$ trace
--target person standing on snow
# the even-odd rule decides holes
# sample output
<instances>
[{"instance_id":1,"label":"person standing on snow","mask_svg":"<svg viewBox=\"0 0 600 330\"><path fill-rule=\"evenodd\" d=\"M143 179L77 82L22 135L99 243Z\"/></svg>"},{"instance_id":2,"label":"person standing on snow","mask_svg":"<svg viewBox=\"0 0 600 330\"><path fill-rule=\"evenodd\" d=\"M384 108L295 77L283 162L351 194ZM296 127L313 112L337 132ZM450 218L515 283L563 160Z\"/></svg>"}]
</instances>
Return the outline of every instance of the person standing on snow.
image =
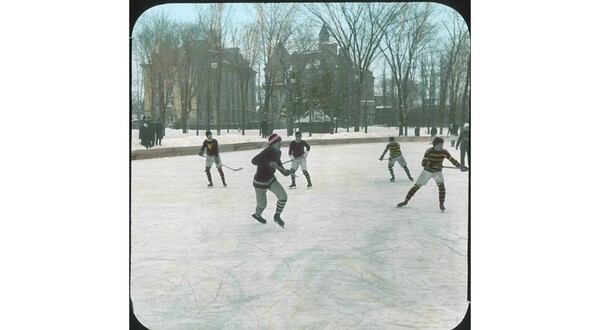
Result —
<instances>
[{"instance_id":1,"label":"person standing on snow","mask_svg":"<svg viewBox=\"0 0 600 330\"><path fill-rule=\"evenodd\" d=\"M266 220L262 217L262 213L265 209L267 205L267 198L266 194L267 190L271 191L277 198L276 210L273 218L275 222L283 228L285 223L281 218L281 214L287 202L287 194L274 175L276 169L285 176L289 176L291 172L283 167L281 160L281 147L282 139L278 134L274 133L268 137L269 145L252 159L251 163L257 166L256 172L253 178L253 186L255 191L256 201L255 213L251 216L260 223L265 224Z\"/></svg>"},{"instance_id":2,"label":"person standing on snow","mask_svg":"<svg viewBox=\"0 0 600 330\"><path fill-rule=\"evenodd\" d=\"M395 181L395 177L394 173L393 168L397 161L405 171L410 181L413 181L413 178L412 178L406 162L401 152L400 146L398 142L396 142L394 137L389 137L389 143L387 144L385 149L379 160L382 161L384 157L388 150L390 151L390 157L388 163L388 169L391 175L390 181L392 182Z\"/></svg>"},{"instance_id":3,"label":"person standing on snow","mask_svg":"<svg viewBox=\"0 0 600 330\"><path fill-rule=\"evenodd\" d=\"M157 119L154 126L155 130L155 140L154 144L157 145L162 145L162 139L164 136L164 126L162 123L162 121Z\"/></svg>"},{"instance_id":4,"label":"person standing on snow","mask_svg":"<svg viewBox=\"0 0 600 330\"><path fill-rule=\"evenodd\" d=\"M444 141L440 136L433 139L433 147L427 149L422 160L421 164L424 168L414 185L408 192L403 202L397 204L397 207L402 207L406 205L413 196L422 186L426 185L429 180L433 178L438 187L439 195L439 204L440 210L444 211L445 209L444 203L446 190L445 192L444 178L442 172L442 164L444 159L448 159L453 165L461 169L461 171L466 171L467 169L451 156L447 150L443 148Z\"/></svg>"},{"instance_id":5,"label":"person standing on snow","mask_svg":"<svg viewBox=\"0 0 600 330\"><path fill-rule=\"evenodd\" d=\"M296 188L295 180L295 172L299 166L302 168L302 172L307 180L308 184L307 186L308 188L312 187L310 175L307 170L307 163L306 159L308 155L311 148L309 144L306 141L302 140L302 133L299 131L295 133L295 139L290 143L288 153L292 161L291 168L290 166L292 184L288 187L292 188Z\"/></svg>"},{"instance_id":6,"label":"person standing on snow","mask_svg":"<svg viewBox=\"0 0 600 330\"><path fill-rule=\"evenodd\" d=\"M437 135L437 127L435 126L434 125L431 129L430 133L431 137L431 139L432 139L430 144L434 143L433 142L433 140Z\"/></svg>"},{"instance_id":7,"label":"person standing on snow","mask_svg":"<svg viewBox=\"0 0 600 330\"><path fill-rule=\"evenodd\" d=\"M458 126L453 124L450 124L447 135L451 136L450 137L451 147L455 147L454 146L458 137Z\"/></svg>"},{"instance_id":8,"label":"person standing on snow","mask_svg":"<svg viewBox=\"0 0 600 330\"><path fill-rule=\"evenodd\" d=\"M456 143L456 149L460 148L461 159L461 163L464 164L465 157L465 153L467 155L467 159L468 161L469 167L471 166L470 157L470 127L468 123L465 123L464 126Z\"/></svg>"},{"instance_id":9,"label":"person standing on snow","mask_svg":"<svg viewBox=\"0 0 600 330\"><path fill-rule=\"evenodd\" d=\"M206 131L205 136L206 135L207 139L205 139L201 148L198 155L204 157L203 153L206 148L207 153L205 167L205 172L209 182L208 187L213 187L213 184L210 170L214 162L222 180L223 186L227 186L222 168L222 164L219 153L218 145L218 141L212 138L212 134L211 131Z\"/></svg>"}]
</instances>

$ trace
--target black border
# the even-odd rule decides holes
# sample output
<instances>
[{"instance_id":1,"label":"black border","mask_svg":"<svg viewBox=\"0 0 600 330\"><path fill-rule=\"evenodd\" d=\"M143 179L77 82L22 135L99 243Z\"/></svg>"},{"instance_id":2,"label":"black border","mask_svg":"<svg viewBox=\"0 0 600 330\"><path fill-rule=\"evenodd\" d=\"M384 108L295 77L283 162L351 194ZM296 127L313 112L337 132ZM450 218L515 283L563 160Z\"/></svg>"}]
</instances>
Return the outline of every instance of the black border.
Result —
<instances>
[{"instance_id":1,"label":"black border","mask_svg":"<svg viewBox=\"0 0 600 330\"><path fill-rule=\"evenodd\" d=\"M141 15L147 10L155 6L164 4L189 3L207 3L204 1L195 1L183 0L179 1L157 0L129 0L129 32L128 30L129 44L129 109L132 109L131 97L132 83L132 69L131 65L132 55L132 32L136 22ZM466 330L471 329L471 229L471 173L469 170L469 187L468 196L469 200L468 221L467 258L468 271L467 278L467 298L468 304L467 311L464 318L455 329ZM130 325L129 329L139 330L149 330L141 324L134 314L134 309L130 294L131 294L131 226L131 160L129 160L129 198L130 202L129 213L129 315ZM448 6L458 12L462 17L466 23L468 28L472 35L470 18L471 18L471 0L439 0L437 1L430 1ZM132 114L130 110L129 115L129 137L128 154L131 155L130 147L132 139L131 126ZM244 2L246 1L227 1L227 3ZM472 119L472 114L470 111L469 118ZM297 1L282 1L285 2L299 2ZM411 2L425 2L423 1L408 1ZM396 1L399 2L407 2L405 1ZM468 166L471 167L471 162Z\"/></svg>"}]
</instances>

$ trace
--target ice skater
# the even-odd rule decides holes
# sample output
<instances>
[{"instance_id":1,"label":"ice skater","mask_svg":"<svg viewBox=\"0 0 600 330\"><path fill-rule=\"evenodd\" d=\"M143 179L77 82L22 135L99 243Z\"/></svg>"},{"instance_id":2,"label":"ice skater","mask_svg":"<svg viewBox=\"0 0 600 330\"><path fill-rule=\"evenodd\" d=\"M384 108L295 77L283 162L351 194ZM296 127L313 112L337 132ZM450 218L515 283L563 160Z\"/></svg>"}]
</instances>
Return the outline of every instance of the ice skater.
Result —
<instances>
[{"instance_id":1,"label":"ice skater","mask_svg":"<svg viewBox=\"0 0 600 330\"><path fill-rule=\"evenodd\" d=\"M413 178L412 178L406 162L401 152L401 149L399 143L395 141L395 137L389 137L389 143L387 144L385 149L379 160L382 161L386 153L390 150L390 157L388 161L388 169L391 175L390 181L392 182L395 181L395 177L394 173L393 168L396 162L399 163L406 173L409 180L413 182Z\"/></svg>"},{"instance_id":2,"label":"ice skater","mask_svg":"<svg viewBox=\"0 0 600 330\"><path fill-rule=\"evenodd\" d=\"M251 160L252 164L258 166L253 179L253 185L256 197L256 204L255 213L251 216L259 222L265 224L266 220L261 216L267 205L267 198L266 193L268 189L277 196L276 210L273 218L275 222L283 228L285 223L281 218L281 214L287 202L287 194L285 190L277 180L274 174L276 169L285 176L289 176L291 172L283 167L281 160L281 147L282 139L278 134L274 133L268 137L269 145Z\"/></svg>"},{"instance_id":3,"label":"ice skater","mask_svg":"<svg viewBox=\"0 0 600 330\"><path fill-rule=\"evenodd\" d=\"M288 153L292 161L290 169L292 175L291 176L292 184L288 187L292 188L296 188L295 178L295 172L298 168L300 166L305 177L308 183L307 188L313 187L312 186L310 175L307 170L307 163L306 159L308 155L311 148L309 144L306 141L302 140L302 133L299 131L295 133L295 139L290 143Z\"/></svg>"},{"instance_id":4,"label":"ice skater","mask_svg":"<svg viewBox=\"0 0 600 330\"><path fill-rule=\"evenodd\" d=\"M447 150L443 148L444 140L440 137L435 137L433 141L433 147L427 149L421 163L423 170L412 188L408 192L403 202L397 204L397 207L402 207L406 205L413 196L422 186L426 185L429 180L433 178L438 186L439 196L439 204L440 210L444 211L445 209L444 202L446 193L444 183L444 178L442 172L442 164L444 159L448 159L453 165L461 169L461 171L465 171L468 169L461 165L457 160L453 158Z\"/></svg>"},{"instance_id":5,"label":"ice skater","mask_svg":"<svg viewBox=\"0 0 600 330\"><path fill-rule=\"evenodd\" d=\"M207 138L205 139L199 152L199 156L204 157L204 151L206 148L206 153L205 172L209 183L207 187L213 187L213 183L210 170L214 162L222 181L223 186L227 186L222 168L223 165L220 158L218 146L218 141L212 138L212 132L207 130L205 134Z\"/></svg>"}]
</instances>

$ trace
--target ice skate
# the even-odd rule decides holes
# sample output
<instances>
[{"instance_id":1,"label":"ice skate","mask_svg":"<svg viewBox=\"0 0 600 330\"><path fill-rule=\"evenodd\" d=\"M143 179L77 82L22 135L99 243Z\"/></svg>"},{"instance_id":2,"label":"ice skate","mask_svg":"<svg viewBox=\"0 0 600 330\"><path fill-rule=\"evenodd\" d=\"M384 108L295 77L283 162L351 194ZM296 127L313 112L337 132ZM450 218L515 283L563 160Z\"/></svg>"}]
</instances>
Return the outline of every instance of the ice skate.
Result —
<instances>
[{"instance_id":1,"label":"ice skate","mask_svg":"<svg viewBox=\"0 0 600 330\"><path fill-rule=\"evenodd\" d=\"M222 180L223 186L226 187L227 187L227 185L225 181L226 180Z\"/></svg>"},{"instance_id":2,"label":"ice skate","mask_svg":"<svg viewBox=\"0 0 600 330\"><path fill-rule=\"evenodd\" d=\"M407 202L406 200L402 202L397 204L397 207L402 207L407 205L408 201Z\"/></svg>"},{"instance_id":3,"label":"ice skate","mask_svg":"<svg viewBox=\"0 0 600 330\"><path fill-rule=\"evenodd\" d=\"M308 188L312 188L312 184L309 180L307 187Z\"/></svg>"},{"instance_id":4,"label":"ice skate","mask_svg":"<svg viewBox=\"0 0 600 330\"><path fill-rule=\"evenodd\" d=\"M296 185L297 184L293 183L288 187L291 188L296 188Z\"/></svg>"},{"instance_id":5,"label":"ice skate","mask_svg":"<svg viewBox=\"0 0 600 330\"><path fill-rule=\"evenodd\" d=\"M395 181L395 177L391 177L389 180L390 182L394 182Z\"/></svg>"},{"instance_id":6,"label":"ice skate","mask_svg":"<svg viewBox=\"0 0 600 330\"><path fill-rule=\"evenodd\" d=\"M279 214L275 214L273 218L276 223L283 228L284 228L284 222L281 218Z\"/></svg>"},{"instance_id":7,"label":"ice skate","mask_svg":"<svg viewBox=\"0 0 600 330\"><path fill-rule=\"evenodd\" d=\"M445 207L443 203L440 203L439 206L441 211L445 211Z\"/></svg>"},{"instance_id":8,"label":"ice skate","mask_svg":"<svg viewBox=\"0 0 600 330\"><path fill-rule=\"evenodd\" d=\"M209 187L213 187L213 183L212 182L208 182L210 183L206 186Z\"/></svg>"},{"instance_id":9,"label":"ice skate","mask_svg":"<svg viewBox=\"0 0 600 330\"><path fill-rule=\"evenodd\" d=\"M414 182L414 181L413 177L409 176L408 175L408 179L412 182Z\"/></svg>"},{"instance_id":10,"label":"ice skate","mask_svg":"<svg viewBox=\"0 0 600 330\"><path fill-rule=\"evenodd\" d=\"M263 224L267 223L266 222L266 220L260 216L255 214L252 214L252 217L259 222Z\"/></svg>"}]
</instances>

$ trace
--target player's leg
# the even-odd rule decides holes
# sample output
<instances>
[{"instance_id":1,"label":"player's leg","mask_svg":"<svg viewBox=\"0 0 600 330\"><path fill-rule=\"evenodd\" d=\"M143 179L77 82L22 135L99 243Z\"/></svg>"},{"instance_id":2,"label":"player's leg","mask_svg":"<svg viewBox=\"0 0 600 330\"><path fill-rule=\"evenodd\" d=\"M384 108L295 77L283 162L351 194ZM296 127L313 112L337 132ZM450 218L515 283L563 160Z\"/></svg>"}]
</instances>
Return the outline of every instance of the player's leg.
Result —
<instances>
[{"instance_id":1,"label":"player's leg","mask_svg":"<svg viewBox=\"0 0 600 330\"><path fill-rule=\"evenodd\" d=\"M433 177L438 187L439 197L439 206L442 211L446 210L444 205L446 192L443 175L441 171L440 172L436 172Z\"/></svg>"},{"instance_id":2,"label":"player's leg","mask_svg":"<svg viewBox=\"0 0 600 330\"><path fill-rule=\"evenodd\" d=\"M205 168L205 172L209 183L208 186L211 187L213 186L212 177L211 178L211 173L210 171L214 161L214 156L208 156L206 157Z\"/></svg>"},{"instance_id":3,"label":"player's leg","mask_svg":"<svg viewBox=\"0 0 600 330\"><path fill-rule=\"evenodd\" d=\"M276 209L274 217L274 221L282 227L284 226L284 222L281 218L281 214L287 202L287 194L285 190L278 181L274 181L268 189L276 195L277 199Z\"/></svg>"},{"instance_id":4,"label":"player's leg","mask_svg":"<svg viewBox=\"0 0 600 330\"><path fill-rule=\"evenodd\" d=\"M252 216L253 218L262 223L266 223L266 219L262 218L262 213L265 209L267 204L267 200L266 193L267 189L265 188L260 188L254 187L256 199L256 205L255 212Z\"/></svg>"},{"instance_id":5,"label":"player's leg","mask_svg":"<svg viewBox=\"0 0 600 330\"><path fill-rule=\"evenodd\" d=\"M290 175L292 182L290 186L288 187L292 188L296 187L295 178L295 173L298 168L299 163L298 162L297 160L293 160L290 169L291 175Z\"/></svg>"},{"instance_id":6,"label":"player's leg","mask_svg":"<svg viewBox=\"0 0 600 330\"><path fill-rule=\"evenodd\" d=\"M312 184L310 175L308 171L307 170L307 162L306 158L303 158L300 162L300 167L301 165L302 172L306 179L308 184L307 187L312 187Z\"/></svg>"},{"instance_id":7,"label":"player's leg","mask_svg":"<svg viewBox=\"0 0 600 330\"><path fill-rule=\"evenodd\" d=\"M223 186L227 186L225 179L224 173L222 169L222 165L223 166L219 155L218 154L215 158L215 161L216 167L220 176L222 180Z\"/></svg>"},{"instance_id":8,"label":"player's leg","mask_svg":"<svg viewBox=\"0 0 600 330\"><path fill-rule=\"evenodd\" d=\"M396 161L396 158L389 157L391 158L388 161L388 170L391 176L390 181L395 181L395 177L393 169L393 167Z\"/></svg>"}]
</instances>

